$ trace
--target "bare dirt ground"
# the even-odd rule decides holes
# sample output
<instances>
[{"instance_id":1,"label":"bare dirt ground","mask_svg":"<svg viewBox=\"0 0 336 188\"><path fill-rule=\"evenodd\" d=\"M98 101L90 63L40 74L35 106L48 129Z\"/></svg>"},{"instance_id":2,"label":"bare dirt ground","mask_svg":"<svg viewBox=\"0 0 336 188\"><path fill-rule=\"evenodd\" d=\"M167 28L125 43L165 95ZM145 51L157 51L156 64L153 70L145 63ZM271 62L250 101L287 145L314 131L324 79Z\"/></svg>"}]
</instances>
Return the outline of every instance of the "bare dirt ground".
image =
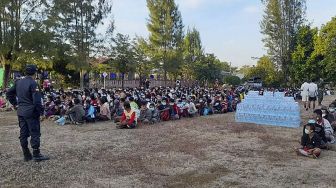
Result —
<instances>
[{"instance_id":1,"label":"bare dirt ground","mask_svg":"<svg viewBox=\"0 0 336 188\"><path fill-rule=\"evenodd\" d=\"M194 118L142 127L134 130L116 130L114 123L99 123L80 126L69 126L59 127L50 122L42 122L42 152L47 154L51 157L50 161L38 163L30 162L23 162L18 138L19 130L15 113L0 113L0 187L151 187L155 188L162 187L320 187L336 187L336 154L335 150L323 151L321 158L316 160L298 156L294 151L294 146L299 146L299 142L302 132L302 127L296 129L235 123L233 113L228 114ZM302 111L302 117L305 122L312 112ZM336 98L334 97L326 97L326 103Z\"/></svg>"}]
</instances>

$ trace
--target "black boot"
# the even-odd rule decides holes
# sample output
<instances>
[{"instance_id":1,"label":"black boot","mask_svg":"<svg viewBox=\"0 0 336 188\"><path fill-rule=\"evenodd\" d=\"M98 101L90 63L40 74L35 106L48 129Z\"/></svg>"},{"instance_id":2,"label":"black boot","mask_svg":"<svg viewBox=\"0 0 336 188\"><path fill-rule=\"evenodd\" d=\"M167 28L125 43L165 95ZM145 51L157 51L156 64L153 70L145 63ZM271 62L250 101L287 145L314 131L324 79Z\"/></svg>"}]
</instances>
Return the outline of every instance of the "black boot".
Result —
<instances>
[{"instance_id":1,"label":"black boot","mask_svg":"<svg viewBox=\"0 0 336 188\"><path fill-rule=\"evenodd\" d=\"M44 161L45 160L49 160L49 157L45 156L41 154L39 149L33 149L33 160L36 162Z\"/></svg>"},{"instance_id":2,"label":"black boot","mask_svg":"<svg viewBox=\"0 0 336 188\"><path fill-rule=\"evenodd\" d=\"M32 156L30 151L28 147L26 147L22 148L22 149L24 157L24 161L28 162L28 161L32 160Z\"/></svg>"}]
</instances>

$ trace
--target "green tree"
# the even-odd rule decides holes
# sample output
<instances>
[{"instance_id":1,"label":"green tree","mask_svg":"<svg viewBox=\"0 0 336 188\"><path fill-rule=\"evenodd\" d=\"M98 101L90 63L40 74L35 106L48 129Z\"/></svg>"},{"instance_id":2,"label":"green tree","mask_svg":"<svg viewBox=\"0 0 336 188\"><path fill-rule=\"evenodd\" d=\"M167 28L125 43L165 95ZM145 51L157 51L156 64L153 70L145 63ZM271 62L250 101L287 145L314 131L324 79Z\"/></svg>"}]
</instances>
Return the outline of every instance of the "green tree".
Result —
<instances>
[{"instance_id":1,"label":"green tree","mask_svg":"<svg viewBox=\"0 0 336 188\"><path fill-rule=\"evenodd\" d=\"M122 73L122 87L124 87L124 78L126 74L127 73L134 72L135 70L135 57L134 48L132 44L128 35L125 35L118 33L114 39L113 40L114 42L113 51L111 55L112 59L112 67L113 67L120 73Z\"/></svg>"},{"instance_id":2,"label":"green tree","mask_svg":"<svg viewBox=\"0 0 336 188\"><path fill-rule=\"evenodd\" d=\"M293 63L290 67L290 73L292 82L296 84L303 83L304 80L311 79L318 77L317 72L318 74L318 62L314 61L317 59L312 56L312 54L314 51L314 40L317 36L318 32L318 28L312 28L309 26L302 26L299 30L296 36L296 45L294 50L292 54L292 59Z\"/></svg>"},{"instance_id":3,"label":"green tree","mask_svg":"<svg viewBox=\"0 0 336 188\"><path fill-rule=\"evenodd\" d=\"M182 56L183 50L183 24L181 14L174 0L168 0L164 1L160 0L147 0L147 6L149 10L149 19L147 25L150 34L149 36L149 40L151 59L155 62L157 67L163 70L164 75L164 79L167 80L168 73L172 74L175 78L177 76L181 66L183 60Z\"/></svg>"},{"instance_id":4,"label":"green tree","mask_svg":"<svg viewBox=\"0 0 336 188\"><path fill-rule=\"evenodd\" d=\"M136 73L139 75L141 82L143 78L144 77L148 77L153 69L154 67L153 63L150 58L148 51L148 46L147 42L144 38L140 37L136 39L135 40L133 45L134 47L134 60Z\"/></svg>"},{"instance_id":5,"label":"green tree","mask_svg":"<svg viewBox=\"0 0 336 188\"><path fill-rule=\"evenodd\" d=\"M289 79L289 67L291 64L291 55L294 50L295 44L295 37L297 32L301 25L305 22L306 0L261 0L265 5L265 10L263 18L261 22L261 32L264 36L263 42L268 50L268 53L274 62L283 70L286 81Z\"/></svg>"},{"instance_id":6,"label":"green tree","mask_svg":"<svg viewBox=\"0 0 336 188\"><path fill-rule=\"evenodd\" d=\"M223 72L228 72L230 68L228 64L224 62L222 62L213 54L205 54L195 67L195 74L196 80L207 83L209 82L213 82L217 79L219 80L223 80L224 76Z\"/></svg>"},{"instance_id":7,"label":"green tree","mask_svg":"<svg viewBox=\"0 0 336 188\"><path fill-rule=\"evenodd\" d=\"M246 69L245 72L245 78L248 79L255 77L259 77L262 79L265 86L279 86L281 78L282 73L279 71L277 71L275 65L270 58L271 57L266 56L262 56L257 63L257 65Z\"/></svg>"},{"instance_id":8,"label":"green tree","mask_svg":"<svg viewBox=\"0 0 336 188\"><path fill-rule=\"evenodd\" d=\"M319 61L320 69L317 70L322 73L321 74L321 78L322 78L328 81L336 82L336 17L333 17L326 25L322 26L318 36L315 41L315 50L312 55L314 59L315 58Z\"/></svg>"},{"instance_id":9,"label":"green tree","mask_svg":"<svg viewBox=\"0 0 336 188\"><path fill-rule=\"evenodd\" d=\"M241 84L241 79L237 76L226 76L224 79L224 83L226 83L230 85L237 86Z\"/></svg>"},{"instance_id":10,"label":"green tree","mask_svg":"<svg viewBox=\"0 0 336 188\"><path fill-rule=\"evenodd\" d=\"M109 2L105 0L53 0L53 2L49 21L53 29L58 35L58 39L65 43L70 43L72 53L74 56L74 60L69 64L67 64L67 68L71 70L79 70L80 74L80 85L82 89L84 86L84 80L83 78L85 73L89 68L89 64L90 56L93 54L94 46L97 42L97 26L102 23L103 19L108 16L111 11L111 6Z\"/></svg>"},{"instance_id":11,"label":"green tree","mask_svg":"<svg viewBox=\"0 0 336 188\"><path fill-rule=\"evenodd\" d=\"M31 30L31 22L39 18L43 18L43 14L46 10L42 7L46 4L45 0L1 0L0 5L0 49L1 63L5 69L4 84L3 88L7 86L8 81L12 67L22 61L16 61L22 51L21 47L22 41L22 32ZM41 12L38 18L37 18L32 15L36 15L37 11Z\"/></svg>"},{"instance_id":12,"label":"green tree","mask_svg":"<svg viewBox=\"0 0 336 188\"><path fill-rule=\"evenodd\" d=\"M199 31L195 28L191 30L187 29L187 33L184 39L184 49L183 53L184 57L184 61L182 73L183 73L182 77L191 79L194 78L195 73L195 69L197 64L196 62L199 62L202 58L204 51L203 49Z\"/></svg>"}]
</instances>

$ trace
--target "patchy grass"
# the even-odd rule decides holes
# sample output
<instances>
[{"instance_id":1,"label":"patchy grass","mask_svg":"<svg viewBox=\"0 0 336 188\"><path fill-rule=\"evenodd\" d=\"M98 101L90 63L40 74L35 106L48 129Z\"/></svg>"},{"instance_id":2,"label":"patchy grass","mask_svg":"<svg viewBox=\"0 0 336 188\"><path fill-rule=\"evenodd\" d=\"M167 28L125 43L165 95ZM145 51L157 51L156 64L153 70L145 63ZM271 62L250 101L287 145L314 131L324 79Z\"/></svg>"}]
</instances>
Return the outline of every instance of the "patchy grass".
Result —
<instances>
[{"instance_id":1,"label":"patchy grass","mask_svg":"<svg viewBox=\"0 0 336 188\"><path fill-rule=\"evenodd\" d=\"M116 130L114 123L101 123L79 126L69 126L59 127L48 121L42 122L42 152L50 155L51 160L39 163L29 162L23 163L18 138L19 130L15 113L0 113L0 187L155 187L289 187L336 187L336 182L334 176L336 170L334 166L336 159L334 151L323 151L321 158L317 160L309 159L298 156L293 151L294 146L298 146L302 132L302 128L294 129L277 127L235 123L233 113L168 122L149 126L143 126L134 130ZM312 112L302 111L302 118L306 121Z\"/></svg>"}]
</instances>

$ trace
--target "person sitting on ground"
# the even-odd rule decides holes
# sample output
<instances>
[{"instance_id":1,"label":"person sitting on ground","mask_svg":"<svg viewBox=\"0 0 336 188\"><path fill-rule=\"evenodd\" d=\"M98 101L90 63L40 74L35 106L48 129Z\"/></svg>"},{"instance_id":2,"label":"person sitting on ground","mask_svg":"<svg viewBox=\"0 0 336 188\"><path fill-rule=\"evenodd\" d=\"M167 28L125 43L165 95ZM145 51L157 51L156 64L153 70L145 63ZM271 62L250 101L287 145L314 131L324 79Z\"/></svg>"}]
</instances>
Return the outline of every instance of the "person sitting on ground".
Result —
<instances>
[{"instance_id":1,"label":"person sitting on ground","mask_svg":"<svg viewBox=\"0 0 336 188\"><path fill-rule=\"evenodd\" d=\"M214 100L213 109L214 107L214 112L215 114L222 113L222 106L220 98L221 98L220 94L217 94Z\"/></svg>"},{"instance_id":2,"label":"person sitting on ground","mask_svg":"<svg viewBox=\"0 0 336 188\"><path fill-rule=\"evenodd\" d=\"M213 115L214 113L213 105L213 101L209 96L207 99L207 104L206 105L209 111L208 113L209 115Z\"/></svg>"},{"instance_id":3,"label":"person sitting on ground","mask_svg":"<svg viewBox=\"0 0 336 188\"><path fill-rule=\"evenodd\" d=\"M151 123L152 115L152 111L147 108L147 102L145 101L143 101L141 105L140 113L140 117L139 118L140 122L144 124L148 124Z\"/></svg>"},{"instance_id":4,"label":"person sitting on ground","mask_svg":"<svg viewBox=\"0 0 336 188\"><path fill-rule=\"evenodd\" d=\"M314 123L307 123L309 124L305 125L304 133L301 139L301 145L302 147L297 150L299 155L300 153L301 155L313 158L317 158L320 156L321 152L321 139L319 135L315 132L315 127Z\"/></svg>"},{"instance_id":5,"label":"person sitting on ground","mask_svg":"<svg viewBox=\"0 0 336 188\"><path fill-rule=\"evenodd\" d=\"M324 142L331 143L335 143L334 131L330 124L328 120L322 117L322 113L323 114L321 109L317 109L313 111L315 112L314 113L316 122L319 126L323 127L325 135L325 139Z\"/></svg>"},{"instance_id":6,"label":"person sitting on ground","mask_svg":"<svg viewBox=\"0 0 336 188\"><path fill-rule=\"evenodd\" d=\"M182 98L178 100L177 106L179 109L179 113L178 113L180 117L188 117L188 105L185 97L182 97Z\"/></svg>"},{"instance_id":7,"label":"person sitting on ground","mask_svg":"<svg viewBox=\"0 0 336 188\"><path fill-rule=\"evenodd\" d=\"M239 97L235 96L232 102L232 107L233 111L236 111L237 107L237 105L239 102L238 98Z\"/></svg>"},{"instance_id":8,"label":"person sitting on ground","mask_svg":"<svg viewBox=\"0 0 336 188\"><path fill-rule=\"evenodd\" d=\"M85 115L86 113L85 118L86 122L95 122L95 108L91 105L91 101L90 100L86 100L85 109Z\"/></svg>"},{"instance_id":9,"label":"person sitting on ground","mask_svg":"<svg viewBox=\"0 0 336 188\"><path fill-rule=\"evenodd\" d=\"M101 107L100 108L100 112L97 117L97 120L102 121L107 121L111 119L111 114L108 101L107 100L106 96L103 96L100 100Z\"/></svg>"},{"instance_id":10,"label":"person sitting on ground","mask_svg":"<svg viewBox=\"0 0 336 188\"><path fill-rule=\"evenodd\" d=\"M199 115L202 116L205 114L207 114L207 112L205 112L206 105L204 104L206 103L202 97L200 98L199 99L197 105L196 105L198 109Z\"/></svg>"},{"instance_id":11,"label":"person sitting on ground","mask_svg":"<svg viewBox=\"0 0 336 188\"><path fill-rule=\"evenodd\" d=\"M138 104L135 102L135 98L132 96L129 97L129 102L131 106L132 110L136 112L136 117L139 118L140 116L140 112Z\"/></svg>"},{"instance_id":12,"label":"person sitting on ground","mask_svg":"<svg viewBox=\"0 0 336 188\"><path fill-rule=\"evenodd\" d=\"M98 100L95 95L95 94L92 93L90 96L91 101L91 105L95 108L98 113L99 111L99 109Z\"/></svg>"},{"instance_id":13,"label":"person sitting on ground","mask_svg":"<svg viewBox=\"0 0 336 188\"><path fill-rule=\"evenodd\" d=\"M330 104L328 110L326 112L326 117L325 117L329 122L335 131L336 129L336 109L334 104Z\"/></svg>"},{"instance_id":14,"label":"person sitting on ground","mask_svg":"<svg viewBox=\"0 0 336 188\"><path fill-rule=\"evenodd\" d=\"M74 106L67 111L66 112L65 114L68 115L69 119L70 119L71 123L75 124L79 124L83 123L85 117L85 113L83 105L81 104L79 99L77 98L75 98L74 101Z\"/></svg>"},{"instance_id":15,"label":"person sitting on ground","mask_svg":"<svg viewBox=\"0 0 336 188\"><path fill-rule=\"evenodd\" d=\"M188 113L189 117L193 117L197 115L197 111L198 112L196 107L193 101L195 100L195 97L190 97L192 98L188 99Z\"/></svg>"},{"instance_id":16,"label":"person sitting on ground","mask_svg":"<svg viewBox=\"0 0 336 188\"><path fill-rule=\"evenodd\" d=\"M114 105L112 109L113 119L115 123L120 121L121 118L124 111L123 107L120 104L119 100L117 99L114 100Z\"/></svg>"},{"instance_id":17,"label":"person sitting on ground","mask_svg":"<svg viewBox=\"0 0 336 188\"><path fill-rule=\"evenodd\" d=\"M126 102L124 104L124 109L125 109L121 119L120 122L117 123L117 128L120 129L132 129L136 127L137 123L136 114L131 108L130 103Z\"/></svg>"},{"instance_id":18,"label":"person sitting on ground","mask_svg":"<svg viewBox=\"0 0 336 188\"><path fill-rule=\"evenodd\" d=\"M63 116L65 113L62 103L60 100L56 100L55 103L55 110L54 114L56 117Z\"/></svg>"},{"instance_id":19,"label":"person sitting on ground","mask_svg":"<svg viewBox=\"0 0 336 188\"><path fill-rule=\"evenodd\" d=\"M160 119L163 121L169 121L170 117L170 109L168 104L167 103L168 100L165 98L163 98L161 102L160 100L158 103L158 109L160 113Z\"/></svg>"},{"instance_id":20,"label":"person sitting on ground","mask_svg":"<svg viewBox=\"0 0 336 188\"><path fill-rule=\"evenodd\" d=\"M45 116L47 119L52 118L55 114L56 108L55 110L55 105L53 97L50 94L49 96L48 94L47 99L45 106Z\"/></svg>"},{"instance_id":21,"label":"person sitting on ground","mask_svg":"<svg viewBox=\"0 0 336 188\"><path fill-rule=\"evenodd\" d=\"M224 99L222 103L222 113L227 113L228 112L229 104L227 99L224 95Z\"/></svg>"},{"instance_id":22,"label":"person sitting on ground","mask_svg":"<svg viewBox=\"0 0 336 188\"><path fill-rule=\"evenodd\" d=\"M155 108L155 104L152 102L151 104L150 102L149 109L150 110L152 115L151 120L152 123L156 123L160 121L160 115L159 111Z\"/></svg>"},{"instance_id":23,"label":"person sitting on ground","mask_svg":"<svg viewBox=\"0 0 336 188\"><path fill-rule=\"evenodd\" d=\"M170 118L171 120L175 120L179 119L179 113L178 115L179 110L176 104L174 99L171 99L169 104L169 108Z\"/></svg>"},{"instance_id":24,"label":"person sitting on ground","mask_svg":"<svg viewBox=\"0 0 336 188\"><path fill-rule=\"evenodd\" d=\"M134 110L134 111L139 109L139 107L135 101L134 97L132 95L129 99L129 102L131 106L132 110Z\"/></svg>"}]
</instances>

